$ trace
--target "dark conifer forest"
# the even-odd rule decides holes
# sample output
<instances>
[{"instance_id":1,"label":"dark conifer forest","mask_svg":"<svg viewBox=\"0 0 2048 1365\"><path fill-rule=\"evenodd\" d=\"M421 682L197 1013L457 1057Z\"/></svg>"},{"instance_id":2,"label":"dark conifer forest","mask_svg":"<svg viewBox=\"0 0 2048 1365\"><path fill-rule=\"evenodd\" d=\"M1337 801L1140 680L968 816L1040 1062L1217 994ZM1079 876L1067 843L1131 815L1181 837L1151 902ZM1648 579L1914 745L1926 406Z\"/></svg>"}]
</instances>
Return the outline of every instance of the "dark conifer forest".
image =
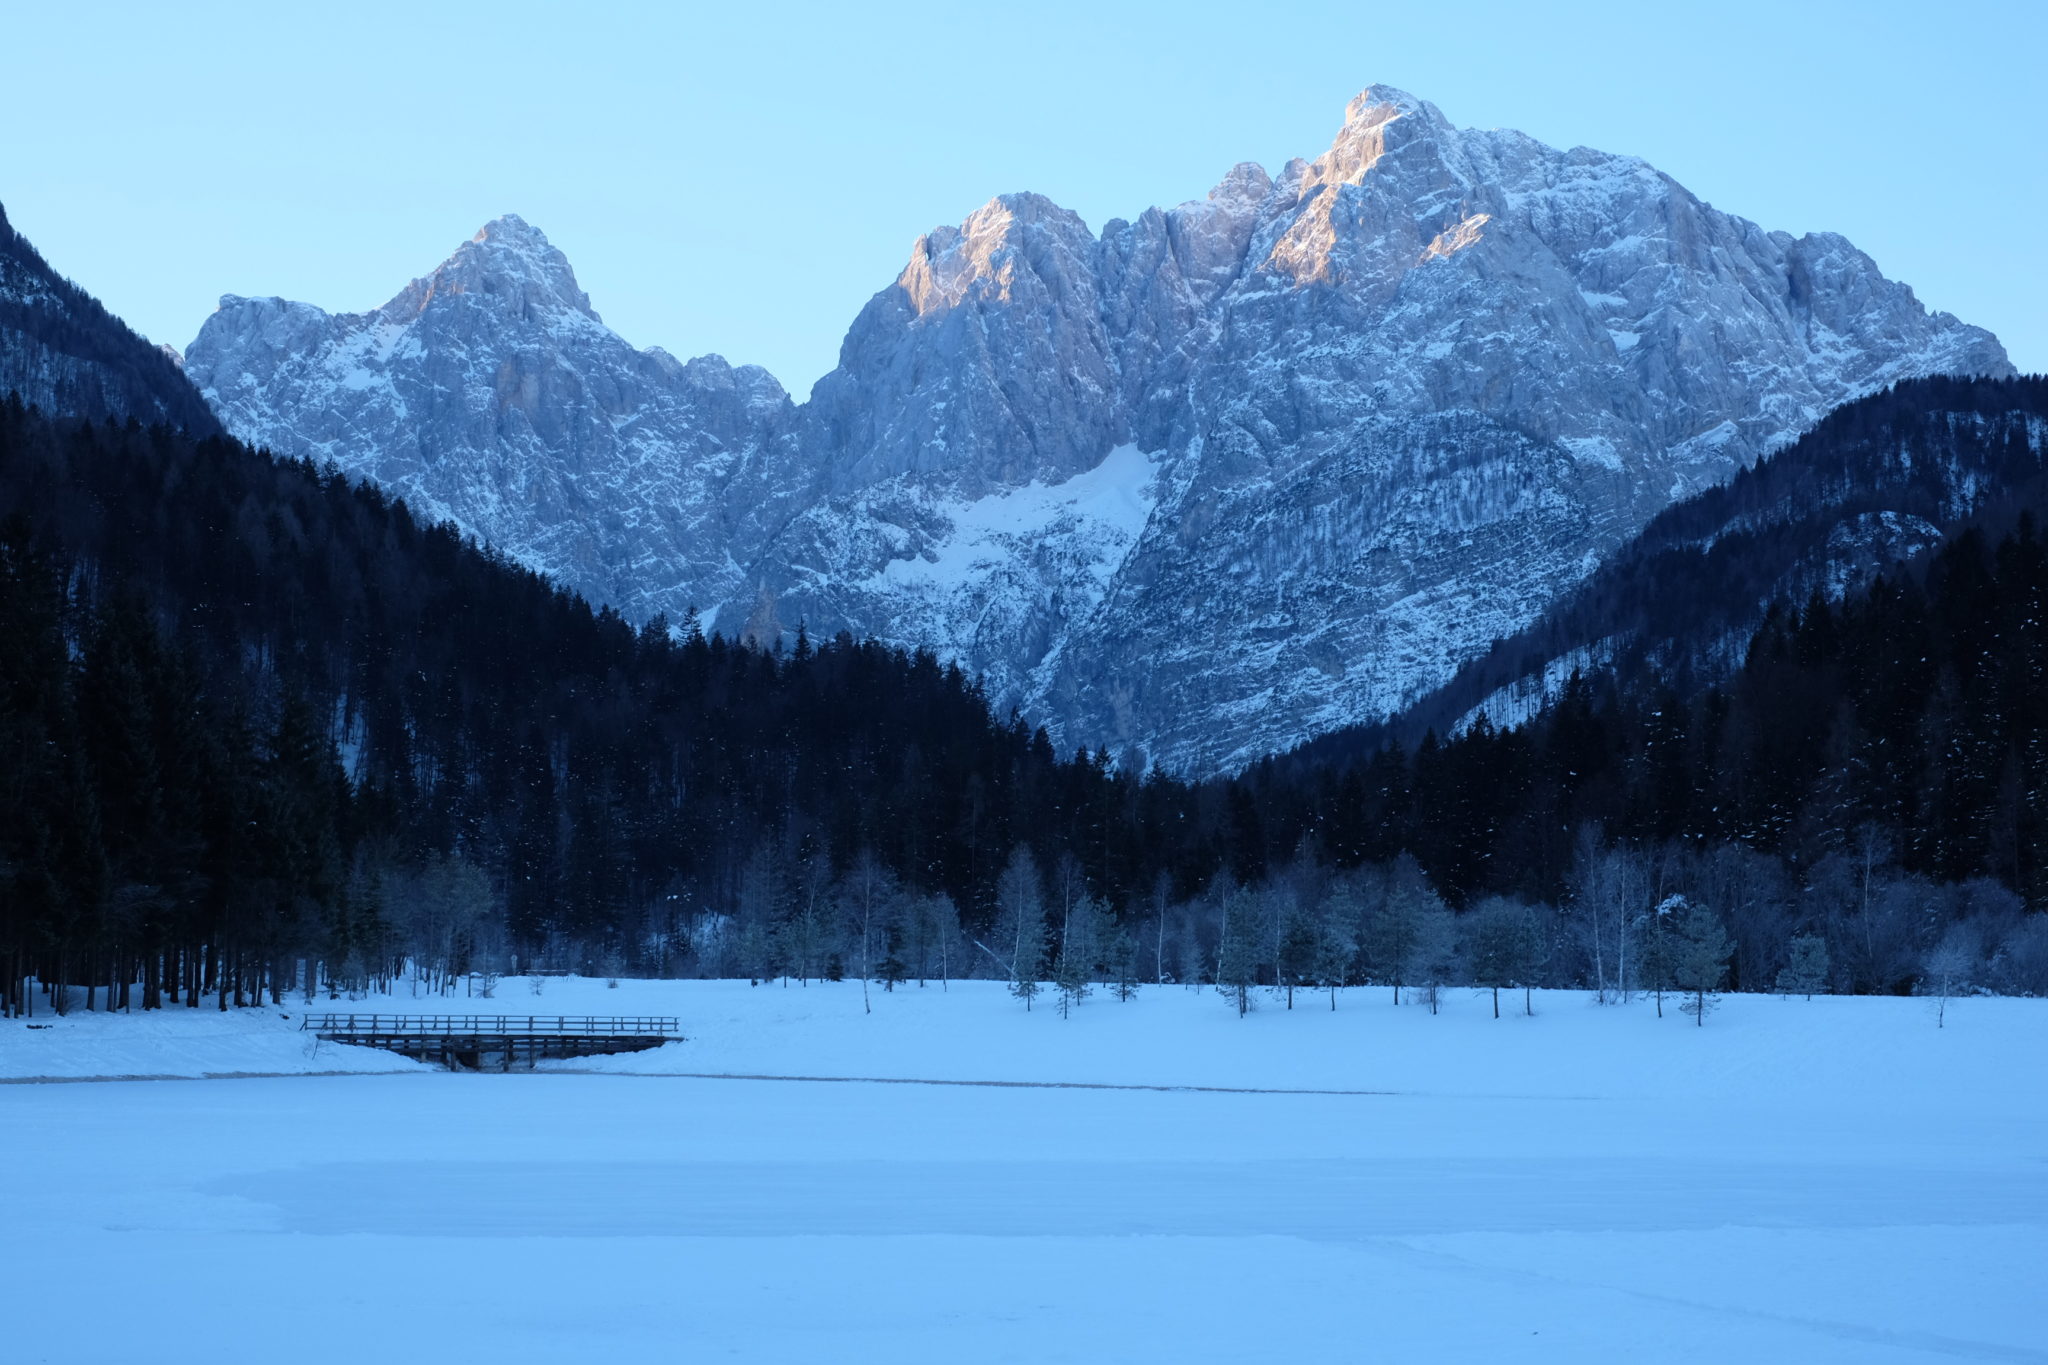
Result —
<instances>
[{"instance_id":1,"label":"dark conifer forest","mask_svg":"<svg viewBox=\"0 0 2048 1365\"><path fill-rule=\"evenodd\" d=\"M219 422L169 354L130 331L86 291L57 273L9 223L4 207L0 205L0 397L12 390L49 393L52 410L76 417L163 420L203 435L219 433Z\"/></svg>"},{"instance_id":2,"label":"dark conifer forest","mask_svg":"<svg viewBox=\"0 0 2048 1365\"><path fill-rule=\"evenodd\" d=\"M53 419L12 399L0 407L0 970L7 1008L30 1009L25 980L74 983L89 1008L253 1003L299 985L352 990L421 962L440 977L532 967L753 977L982 975L1066 982L1210 981L1222 986L1656 985L1655 906L1707 906L1731 931L1728 986L1907 992L1938 947L1965 954L1982 985L2048 991L2048 644L2042 621L2048 557L2028 496L2013 495L1924 555L1845 596L1775 604L1727 674L1675 688L1647 673L1577 677L1528 724L1305 752L1211 783L1120 770L1104 752L1057 753L1042 729L993 713L975 680L933 658L843 636L769 651L702 634L693 621L628 624L338 473L163 427Z\"/></svg>"}]
</instances>

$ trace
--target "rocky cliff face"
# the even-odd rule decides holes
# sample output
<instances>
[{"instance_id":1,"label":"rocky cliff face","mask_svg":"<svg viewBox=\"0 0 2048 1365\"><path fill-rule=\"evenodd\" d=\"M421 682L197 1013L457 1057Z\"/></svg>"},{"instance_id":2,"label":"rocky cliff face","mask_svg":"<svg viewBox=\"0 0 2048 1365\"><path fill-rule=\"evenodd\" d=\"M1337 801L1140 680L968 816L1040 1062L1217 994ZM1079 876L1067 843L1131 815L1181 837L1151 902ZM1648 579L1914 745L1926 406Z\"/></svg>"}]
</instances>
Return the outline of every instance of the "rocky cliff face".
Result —
<instances>
[{"instance_id":1,"label":"rocky cliff face","mask_svg":"<svg viewBox=\"0 0 2048 1365\"><path fill-rule=\"evenodd\" d=\"M1670 506L1531 623L1459 669L1448 682L1403 711L1394 727L1371 725L1319 737L1302 754L1309 761L1353 762L1368 757L1390 739L1412 745L1430 728L1447 735L1483 715L1495 726L1519 725L1556 697L1575 671L1604 674L1643 695L1660 686L1683 698L1738 673L1770 609L1802 607L1816 595L1835 601L1866 589L1877 575L1909 574L1947 539L1971 526L2000 528L2041 497L2048 464L2048 379L1935 377L1906 381L1835 409L1793 443L1720 484Z\"/></svg>"},{"instance_id":2,"label":"rocky cliff face","mask_svg":"<svg viewBox=\"0 0 2048 1365\"><path fill-rule=\"evenodd\" d=\"M748 487L748 475L791 416L788 396L767 372L706 356L683 364L658 349L636 350L603 325L562 254L516 216L490 222L440 267L371 313L339 315L278 299L226 298L189 349L187 367L234 434L280 453L328 461L387 486L430 520L448 520L597 600L637 617L739 594L750 517L775 499Z\"/></svg>"},{"instance_id":3,"label":"rocky cliff face","mask_svg":"<svg viewBox=\"0 0 2048 1365\"><path fill-rule=\"evenodd\" d=\"M220 428L206 403L181 372L175 351L157 347L136 335L85 292L55 272L11 226L0 209L0 399L12 394L50 414L99 420L134 420L184 427L199 435L215 435Z\"/></svg>"},{"instance_id":4,"label":"rocky cliff face","mask_svg":"<svg viewBox=\"0 0 2048 1365\"><path fill-rule=\"evenodd\" d=\"M1430 104L1378 86L1355 99L1329 152L1278 173L1240 165L1206 199L1089 230L1038 195L1009 195L919 241L903 274L855 319L837 368L798 410L761 373L633 351L601 328L560 258L529 228L505 219L377 314L335 319L300 305L228 299L191 348L190 367L231 429L281 450L336 458L630 612L704 604L722 627L847 629L934 648L988 674L993 695L1052 725L1063 744L1106 743L1186 770L1213 771L1401 706L1537 615L1671 500L1725 479L1847 399L1914 374L2010 372L1994 337L1922 306L1840 237L1775 234L1711 208L1641 161L1452 125Z\"/></svg>"}]
</instances>

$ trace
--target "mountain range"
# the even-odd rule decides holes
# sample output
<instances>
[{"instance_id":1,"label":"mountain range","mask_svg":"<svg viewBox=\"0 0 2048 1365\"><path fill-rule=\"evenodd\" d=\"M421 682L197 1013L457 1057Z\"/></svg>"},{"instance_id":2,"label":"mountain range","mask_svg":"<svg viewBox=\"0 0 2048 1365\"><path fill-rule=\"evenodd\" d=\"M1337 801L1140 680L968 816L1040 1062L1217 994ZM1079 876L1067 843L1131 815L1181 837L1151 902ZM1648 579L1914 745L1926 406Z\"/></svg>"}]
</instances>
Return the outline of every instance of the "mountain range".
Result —
<instances>
[{"instance_id":1,"label":"mountain range","mask_svg":"<svg viewBox=\"0 0 2048 1365\"><path fill-rule=\"evenodd\" d=\"M1044 729L992 710L982 681L934 656L844 637L775 651L792 601L826 602L844 583L750 578L740 639L626 619L408 509L377 483L226 439L174 356L138 338L10 232L0 251L0 985L0 1014L28 1005L32 980L163 1001L262 1003L317 977L353 991L423 960L451 979L505 960L663 975L901 978L945 942L1017 945L954 960L1028 990L1043 978L1298 984L1311 947L1316 978L1612 986L1618 961L1652 972L1643 907L1685 900L1728 931L1732 986L1898 992L1923 988L1937 950L1962 978L2040 995L2048 878L2047 379L1946 375L1885 379L1747 465L1654 513L1511 634L1459 666L1447 650L1415 671L1446 679L1386 725L1343 727L1230 775L1192 783L1088 749L1063 758ZM1184 446L1112 424L1104 456L1057 467L1049 426L973 451L964 434L1040 411L975 386L976 366L1015 350L1074 348L1044 312L1107 307L1048 286L1063 256L988 256L992 278L943 308L967 235L935 234L913 274L855 329L874 365L794 406L756 372L610 349L639 386L587 387L561 358L613 348L561 260L532 230L507 222L383 315L353 319L352 367L292 374L387 398L385 376L459 358L446 386L401 393L436 421L534 433L535 485L596 514L594 545L621 544L635 510L597 477L638 449L654 497L669 453L635 413L691 434L718 493L684 509L706 530L786 548L805 525L846 560L854 535L925 534L930 554L888 558L875 603L909 570L937 595L1092 580L1097 616L1158 586L1156 538L1183 528L1188 612L1156 629L1165 681L1193 639L1226 638L1249 590L1206 547L1260 554L1275 612L1292 600L1287 556L1336 558L1351 532L1290 539L1288 491L1309 486L1306 520L1394 485L1274 479L1286 451L1315 451L1322 427L1193 426ZM1464 538L1439 561L1390 559L1454 585L1543 565L1544 544L1511 539L1559 506L1534 434L1489 465L1414 473L1469 447L1419 442L1409 449L1414 534ZM1265 717L1216 710L1186 766L1225 765ZM1443 482L1477 507L1520 488L1535 508L1465 521L1416 510ZM496 398L477 402L470 383L507 335L548 336L556 362L500 349ZM1185 353L1188 410L1204 414L1231 376L1197 348ZM1535 927L1514 969L1483 945L1507 919ZM1928 337L1993 344L1875 290ZM1343 276L1256 306L1338 308ZM1507 406L1436 430L1505 441ZM1262 674L1219 648L1214 688L1251 687ZM1249 369L1239 387L1316 377L1315 355L1296 353L1280 379ZM912 367L890 407L862 408L895 366ZM1087 638L1074 626L1044 657L1071 668ZM276 304L277 326L319 329L323 315ZM885 522L883 490L934 521ZM606 413L614 442L561 440ZM835 440L871 459L800 463ZM1347 579L1320 610L1357 612ZM1043 356L1018 381L1073 373Z\"/></svg>"},{"instance_id":2,"label":"mountain range","mask_svg":"<svg viewBox=\"0 0 2048 1365\"><path fill-rule=\"evenodd\" d=\"M1203 199L1090 228L1041 195L1006 195L917 241L905 270L854 319L835 367L799 405L764 370L634 348L603 325L562 254L520 218L500 218L377 311L342 316L278 299L226 297L187 351L187 371L230 432L280 454L333 462L637 619L701 608L717 628L761 640L842 631L931 648L984 677L992 698L1046 724L1061 745L1089 744L1193 774L1222 771L1410 704L1556 605L1669 504L1722 483L1850 399L1923 374L2011 374L1996 338L1921 303L1839 235L1775 233L1709 206L1643 161L1582 148L1557 150L1514 131L1458 129L1427 101L1375 86L1354 99L1329 150L1279 170L1238 165Z\"/></svg>"}]
</instances>

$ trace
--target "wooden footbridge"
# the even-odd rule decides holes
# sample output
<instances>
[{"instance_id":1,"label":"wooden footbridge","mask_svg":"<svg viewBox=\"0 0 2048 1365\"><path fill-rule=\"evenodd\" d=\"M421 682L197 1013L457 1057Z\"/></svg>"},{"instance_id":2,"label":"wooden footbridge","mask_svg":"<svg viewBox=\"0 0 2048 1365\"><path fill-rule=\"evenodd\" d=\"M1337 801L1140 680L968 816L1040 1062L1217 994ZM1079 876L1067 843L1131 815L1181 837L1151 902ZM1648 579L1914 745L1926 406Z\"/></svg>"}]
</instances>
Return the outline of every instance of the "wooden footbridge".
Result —
<instances>
[{"instance_id":1,"label":"wooden footbridge","mask_svg":"<svg viewBox=\"0 0 2048 1365\"><path fill-rule=\"evenodd\" d=\"M522 1060L529 1069L538 1058L603 1055L648 1049L683 1039L677 1018L641 1017L327 1014L306 1016L300 1027L325 1041L380 1048L443 1064L454 1070L511 1069Z\"/></svg>"}]
</instances>

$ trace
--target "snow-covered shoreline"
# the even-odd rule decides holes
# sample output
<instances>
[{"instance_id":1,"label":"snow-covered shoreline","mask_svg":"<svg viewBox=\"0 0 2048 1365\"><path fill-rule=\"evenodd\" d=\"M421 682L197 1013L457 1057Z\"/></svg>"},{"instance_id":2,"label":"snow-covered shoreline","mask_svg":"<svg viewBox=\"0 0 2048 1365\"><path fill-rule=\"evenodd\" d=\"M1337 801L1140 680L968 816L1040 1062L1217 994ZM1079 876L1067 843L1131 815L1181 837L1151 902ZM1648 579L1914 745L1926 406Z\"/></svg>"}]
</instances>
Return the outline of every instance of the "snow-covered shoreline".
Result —
<instances>
[{"instance_id":1,"label":"snow-covered shoreline","mask_svg":"<svg viewBox=\"0 0 2048 1365\"><path fill-rule=\"evenodd\" d=\"M387 1013L675 1015L685 1040L649 1051L541 1064L544 1070L679 1077L731 1076L1017 1084L1627 1099L1781 1096L1791 1102L1855 1104L1868 1096L1905 1087L1946 1103L1988 1104L2048 1048L2048 1002L1982 997L1953 1002L1938 1029L1932 1001L1902 998L1726 996L1699 1029L1667 999L1661 1020L1651 997L1601 1006L1583 991L1537 991L1533 1018L1522 1013L1522 996L1503 994L1500 1019L1483 992L1449 991L1438 1015L1413 1002L1394 1007L1384 988L1345 989L1332 1012L1327 993L1297 991L1294 1010L1269 993L1244 1020L1212 991L1150 986L1126 1004L1098 992L1063 1020L1044 999L1029 1013L997 983L977 981L884 990L851 982L750 986L745 982L552 978L535 994L518 978L500 982L494 998L397 995L251 1008L72 1013L0 1022L0 1081L268 1076L434 1071L393 1053L320 1042L301 1030L304 1015L338 1008Z\"/></svg>"}]
</instances>

